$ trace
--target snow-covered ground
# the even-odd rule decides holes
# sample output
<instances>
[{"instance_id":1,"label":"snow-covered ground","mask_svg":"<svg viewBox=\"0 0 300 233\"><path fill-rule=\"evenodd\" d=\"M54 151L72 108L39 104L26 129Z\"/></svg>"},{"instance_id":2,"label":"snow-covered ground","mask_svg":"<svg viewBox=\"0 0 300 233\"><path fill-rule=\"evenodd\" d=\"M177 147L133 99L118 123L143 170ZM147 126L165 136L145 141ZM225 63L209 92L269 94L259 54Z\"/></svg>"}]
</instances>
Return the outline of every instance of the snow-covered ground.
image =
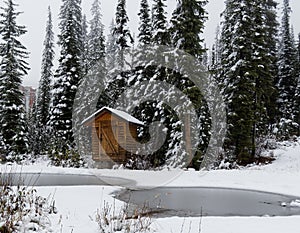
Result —
<instances>
[{"instance_id":1,"label":"snow-covered ground","mask_svg":"<svg viewBox=\"0 0 300 233\"><path fill-rule=\"evenodd\" d=\"M272 164L261 166L253 166L237 170L198 171L183 171L179 170L171 171L162 171L158 172L150 171L110 170L82 169L67 169L50 167L42 163L20 167L16 166L10 167L0 167L0 171L7 171L9 170L27 172L40 172L70 174L93 174L99 176L107 176L120 177L135 180L138 186L143 186L148 187L155 186L201 186L220 187L241 188L258 190L292 195L300 197L300 143L287 143L273 152L276 159ZM58 213L50 216L53 232L93 233L100 232L97 224L95 220L97 211L103 208L104 203L108 203L118 209L124 204L120 201L116 200L112 197L111 193L122 188L121 187L103 186L69 186L67 187L37 187L38 194L42 196L54 198ZM199 233L254 233L280 233L284 232L291 233L298 233L300 230L300 216L282 217L213 217L194 218L188 217L184 218L175 216L170 218L152 219L151 227L153 232L166 233Z\"/></svg>"}]
</instances>

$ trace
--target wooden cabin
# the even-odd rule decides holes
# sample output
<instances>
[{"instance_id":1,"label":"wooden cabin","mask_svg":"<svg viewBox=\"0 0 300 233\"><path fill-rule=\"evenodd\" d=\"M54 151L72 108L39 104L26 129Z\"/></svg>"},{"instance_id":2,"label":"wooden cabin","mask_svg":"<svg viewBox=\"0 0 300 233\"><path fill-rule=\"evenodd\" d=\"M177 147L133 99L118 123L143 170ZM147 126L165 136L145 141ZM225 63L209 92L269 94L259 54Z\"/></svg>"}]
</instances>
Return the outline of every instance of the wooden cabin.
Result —
<instances>
[{"instance_id":1,"label":"wooden cabin","mask_svg":"<svg viewBox=\"0 0 300 233\"><path fill-rule=\"evenodd\" d=\"M106 163L110 164L112 161L116 163L124 163L130 157L134 154L136 146L137 132L138 127L143 126L142 122L125 112L107 107L103 107L83 122L86 125L92 127L92 157L95 162L98 162L103 164Z\"/></svg>"}]
</instances>

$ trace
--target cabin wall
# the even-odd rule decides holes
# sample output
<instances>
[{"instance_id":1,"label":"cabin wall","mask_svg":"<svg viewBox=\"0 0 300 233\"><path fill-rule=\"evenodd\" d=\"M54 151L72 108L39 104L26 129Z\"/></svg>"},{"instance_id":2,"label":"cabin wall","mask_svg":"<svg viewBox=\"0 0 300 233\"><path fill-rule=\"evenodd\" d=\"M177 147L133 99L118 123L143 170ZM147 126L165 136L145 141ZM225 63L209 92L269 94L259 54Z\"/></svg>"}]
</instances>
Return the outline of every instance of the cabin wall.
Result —
<instances>
[{"instance_id":1,"label":"cabin wall","mask_svg":"<svg viewBox=\"0 0 300 233\"><path fill-rule=\"evenodd\" d=\"M111 159L116 162L122 162L126 161L128 155L128 151L134 153L136 149L137 127L136 125L130 123L128 128L127 122L123 119L115 116L109 113L105 113L96 118L92 125L93 129L92 141L93 155L93 161L110 161ZM123 147L127 148L127 152L121 145L126 145Z\"/></svg>"}]
</instances>

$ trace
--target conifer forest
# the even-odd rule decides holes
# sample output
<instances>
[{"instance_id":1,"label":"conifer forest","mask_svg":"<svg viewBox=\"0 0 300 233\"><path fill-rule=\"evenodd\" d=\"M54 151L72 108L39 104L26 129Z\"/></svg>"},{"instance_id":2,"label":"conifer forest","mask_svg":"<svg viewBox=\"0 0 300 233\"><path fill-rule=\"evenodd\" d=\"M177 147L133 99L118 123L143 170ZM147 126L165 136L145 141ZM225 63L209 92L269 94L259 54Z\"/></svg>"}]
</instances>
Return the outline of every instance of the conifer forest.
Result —
<instances>
[{"instance_id":1,"label":"conifer forest","mask_svg":"<svg viewBox=\"0 0 300 233\"><path fill-rule=\"evenodd\" d=\"M295 140L300 136L300 32L294 31L291 21L291 11L290 0L283 0L283 7L279 8L277 0L225 0L225 9L221 14L221 20L217 29L212 47L207 48L203 32L210 13L205 10L209 0L176 0L176 8L168 16L166 0L140 0L138 16L139 20L137 29L130 28L126 0L118 0L110 25L104 25L102 17L102 0L95 0L90 7L90 19L83 14L81 0L61 0L59 16L53 15L50 6L45 17L46 25L42 56L40 60L41 74L34 104L29 111L25 109L24 96L21 86L30 69L28 61L30 53L22 42L22 36L27 33L27 26L22 24L19 18L22 14L15 0L5 0L0 10L0 163L14 162L21 163L26 160L33 161L41 156L46 156L53 165L67 167L83 167L91 165L91 157L88 141L90 137L88 133L78 135L74 128L81 129L85 127L82 122L94 112L104 107L122 110L118 104L120 99L130 102L123 93L130 94L143 101L129 103L128 113L143 123L137 133L139 143L149 145L149 153L131 152L123 166L133 169L148 169L184 167L215 169L226 163L227 169L257 163L268 159L262 157L263 151L272 147L274 141ZM189 131L196 132L197 137L189 142L193 154L181 149L187 133L179 113L183 113L189 103L193 106L196 124ZM162 59L176 64L177 69L172 69L153 57L159 47L167 48L174 59ZM181 72L181 63L190 57L198 64L201 70L195 71L193 79L187 73ZM222 143L214 143L212 131L220 132L226 128ZM202 87L197 84L203 81L203 75L196 75L200 71L205 74L207 80L211 80ZM208 163L204 158L207 151L214 154L213 160ZM181 93L185 96L176 101L176 93ZM59 24L54 26L53 17L58 17ZM212 108L207 96L216 102ZM187 165L182 158L191 156ZM150 126L155 123L159 126L153 130ZM222 95L222 103L215 100ZM91 111L91 102L95 102L95 107ZM59 30L57 35L54 29L57 25ZM155 90L147 93L147 88ZM226 116L225 120L221 117L222 113ZM83 85L89 88L82 90ZM163 134L164 140L159 140ZM159 144L159 148L152 149ZM109 28L107 33L105 27Z\"/></svg>"}]
</instances>

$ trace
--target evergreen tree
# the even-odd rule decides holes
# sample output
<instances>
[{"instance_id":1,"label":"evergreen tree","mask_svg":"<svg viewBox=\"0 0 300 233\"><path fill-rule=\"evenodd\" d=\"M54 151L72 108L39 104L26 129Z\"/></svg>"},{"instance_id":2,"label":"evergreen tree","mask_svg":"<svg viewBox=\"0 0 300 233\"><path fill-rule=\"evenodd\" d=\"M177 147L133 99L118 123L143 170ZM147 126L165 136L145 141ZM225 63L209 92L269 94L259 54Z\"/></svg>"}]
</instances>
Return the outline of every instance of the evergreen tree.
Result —
<instances>
[{"instance_id":1,"label":"evergreen tree","mask_svg":"<svg viewBox=\"0 0 300 233\"><path fill-rule=\"evenodd\" d=\"M54 49L54 37L52 21L52 16L51 11L49 6L48 11L48 19L46 29L46 34L44 42L44 47L42 60L41 71L41 78L39 83L38 94L36 105L36 114L37 126L41 127L46 125L49 118L48 119L49 110L51 95L51 83L53 79L53 63L55 54Z\"/></svg>"},{"instance_id":2,"label":"evergreen tree","mask_svg":"<svg viewBox=\"0 0 300 233\"><path fill-rule=\"evenodd\" d=\"M126 61L126 57L125 56L126 52L130 46L130 43L133 43L133 38L130 32L128 25L129 18L128 18L126 10L126 0L118 0L118 2L116 10L116 16L115 20L116 24L114 30L114 35L116 36L117 50L117 61L118 69L120 70L124 70L128 64Z\"/></svg>"},{"instance_id":3,"label":"evergreen tree","mask_svg":"<svg viewBox=\"0 0 300 233\"><path fill-rule=\"evenodd\" d=\"M5 147L0 150L5 150L7 156L9 153L18 154L22 154L26 152L28 147L26 124L25 123L25 113L23 99L23 94L21 90L21 85L23 76L26 75L29 69L26 60L28 57L28 53L25 48L19 40L19 37L25 34L26 30L25 26L17 25L17 18L20 13L15 10L17 5L11 0L7 0L5 3L6 7L1 7L2 13L0 14L1 18L0 23L0 34L2 38L0 46L0 95L0 134L3 141L0 145ZM17 159L12 156L13 161Z\"/></svg>"},{"instance_id":4,"label":"evergreen tree","mask_svg":"<svg viewBox=\"0 0 300 233\"><path fill-rule=\"evenodd\" d=\"M167 0L155 0L153 1L152 10L152 25L153 39L153 43L157 45L166 45L170 44L170 36L167 29L168 29L168 25L165 8L166 7L165 2Z\"/></svg>"},{"instance_id":5,"label":"evergreen tree","mask_svg":"<svg viewBox=\"0 0 300 233\"><path fill-rule=\"evenodd\" d=\"M58 68L56 71L54 80L53 91L51 115L49 124L54 132L55 138L53 138L61 143L64 150L72 146L73 141L72 122L73 103L78 86L83 74L81 58L82 58L82 50L83 46L82 35L82 29L81 0L64 0L60 10L60 21L59 26L60 30L59 39L59 44L61 49Z\"/></svg>"},{"instance_id":6,"label":"evergreen tree","mask_svg":"<svg viewBox=\"0 0 300 233\"><path fill-rule=\"evenodd\" d=\"M294 114L295 116L294 120L297 125L298 125L298 129L297 131L298 137L300 134L300 32L298 35L297 53L297 84L295 93L294 106L293 105L294 110Z\"/></svg>"},{"instance_id":7,"label":"evergreen tree","mask_svg":"<svg viewBox=\"0 0 300 233\"><path fill-rule=\"evenodd\" d=\"M37 138L33 138L39 142L37 145L40 148L33 148L37 154L45 149L47 143L41 141L45 138L48 141L48 134L46 125L49 119L49 115L51 95L51 86L53 79L53 65L55 53L54 50L54 37L52 21L52 16L51 11L49 6L48 11L48 19L46 27L46 34L44 42L44 47L42 60L41 71L41 78L39 84L38 93L36 102L35 113L35 122Z\"/></svg>"},{"instance_id":8,"label":"evergreen tree","mask_svg":"<svg viewBox=\"0 0 300 233\"><path fill-rule=\"evenodd\" d=\"M297 50L298 58L298 62L300 62L300 32L298 35L298 39Z\"/></svg>"},{"instance_id":9,"label":"evergreen tree","mask_svg":"<svg viewBox=\"0 0 300 233\"><path fill-rule=\"evenodd\" d=\"M114 35L115 24L113 19L112 21L109 30L110 33L108 35L106 45L106 62L107 70L110 71L116 68L116 64L117 48L117 38L115 34Z\"/></svg>"},{"instance_id":10,"label":"evergreen tree","mask_svg":"<svg viewBox=\"0 0 300 233\"><path fill-rule=\"evenodd\" d=\"M277 64L276 54L277 28L278 24L276 18L276 11L277 3L272 0L265 0L263 1L257 1L255 6L254 4L253 12L256 16L255 19L255 23L253 39L253 53L252 59L254 67L253 68L255 80L255 125L253 129L253 141L260 137L265 137L269 132L269 126L275 122L276 112L276 103L273 98L277 95L276 88Z\"/></svg>"},{"instance_id":11,"label":"evergreen tree","mask_svg":"<svg viewBox=\"0 0 300 233\"><path fill-rule=\"evenodd\" d=\"M189 0L179 0L177 6L172 15L170 29L173 46L186 52L193 56L207 67L208 63L208 59L206 49L202 39L200 37L203 32L205 22L207 18L204 7L208 2L205 0L201 1ZM194 85L190 86L186 84L188 83L181 74L174 74L177 80L175 82L182 86L189 95L193 97L192 100L195 105L198 106L198 112L202 127L199 140L202 144L199 149L202 154L208 145L210 132L209 131L211 122L210 121L210 116L208 106L202 95L204 94L199 95L199 90ZM199 156L195 156L194 162L195 168L199 169L199 162L195 163L195 161L199 161ZM181 59L179 56L179 65Z\"/></svg>"},{"instance_id":12,"label":"evergreen tree","mask_svg":"<svg viewBox=\"0 0 300 233\"><path fill-rule=\"evenodd\" d=\"M90 32L88 36L88 42L89 40L88 47L89 53L88 57L89 63L89 69L102 59L104 58L105 54L105 40L103 32L104 30L104 26L101 21L101 17L102 17L101 13L100 2L99 0L95 0L92 6L91 11L93 17L91 21L90 22Z\"/></svg>"},{"instance_id":13,"label":"evergreen tree","mask_svg":"<svg viewBox=\"0 0 300 233\"><path fill-rule=\"evenodd\" d=\"M83 75L87 74L87 73L89 69L89 44L88 31L88 27L87 22L86 15L83 15L82 22L82 56L81 60L82 64L82 69Z\"/></svg>"},{"instance_id":14,"label":"evergreen tree","mask_svg":"<svg viewBox=\"0 0 300 233\"><path fill-rule=\"evenodd\" d=\"M113 33L109 36L108 41L107 51L108 57L107 56L108 64L108 76L114 80L105 80L110 83L110 90L108 94L101 97L98 102L98 107L100 108L104 105L108 105L124 91L125 85L128 73L128 72L124 70L130 70L131 66L130 56L125 56L130 54L130 48L134 41L129 29L128 24L129 19L127 15L126 8L126 0L118 0L116 11L115 25L114 28L111 28ZM116 55L115 58L111 56ZM112 53L110 54L110 50Z\"/></svg>"},{"instance_id":15,"label":"evergreen tree","mask_svg":"<svg viewBox=\"0 0 300 233\"><path fill-rule=\"evenodd\" d=\"M149 5L147 0L143 0L141 1L140 10L138 14L138 15L140 18L139 27L139 31L138 38L139 44L148 45L151 43L152 35L152 31L150 14L150 10Z\"/></svg>"},{"instance_id":16,"label":"evergreen tree","mask_svg":"<svg viewBox=\"0 0 300 233\"><path fill-rule=\"evenodd\" d=\"M274 90L271 95L267 108L269 119L269 124L274 126L278 119L278 106L277 108L278 90L277 86L278 80L278 61L277 56L278 50L277 46L278 42L278 30L279 24L277 20L277 7L278 3L273 0L266 0L263 6L264 6L265 10L264 9L265 24L263 20L262 22L267 32L265 47L269 52L269 62L270 72L273 77L273 82ZM270 127L271 131L273 127Z\"/></svg>"},{"instance_id":17,"label":"evergreen tree","mask_svg":"<svg viewBox=\"0 0 300 233\"><path fill-rule=\"evenodd\" d=\"M272 6L267 4L271 1L258 1L238 0L240 1L226 0L226 8L223 14L224 19L221 37L221 66L219 78L225 95L228 107L228 134L225 145L225 149L229 156L233 154L235 160L242 164L247 164L254 160L256 153L256 139L266 130L269 120L268 109L271 105L269 103L271 96L274 91L274 71L272 65L272 57L270 53L269 40L275 37L274 32L270 35L270 22L263 21L271 11L266 12L267 7L273 10L276 6L276 4Z\"/></svg>"},{"instance_id":18,"label":"evergreen tree","mask_svg":"<svg viewBox=\"0 0 300 233\"><path fill-rule=\"evenodd\" d=\"M147 0L141 0L140 10L138 14L140 20L139 23L139 31L138 38L137 53L132 56L136 57L138 64L143 62L150 51L149 50L149 46L152 40L152 30L150 14L150 9Z\"/></svg>"},{"instance_id":19,"label":"evergreen tree","mask_svg":"<svg viewBox=\"0 0 300 233\"><path fill-rule=\"evenodd\" d=\"M207 3L207 0L203 0L199 1L195 0L179 0L176 8L172 15L171 24L172 41L174 45L178 48L183 50L188 53L200 60L202 59L201 55L205 54L206 49L203 46L203 39L199 37L203 32L205 22L207 18L206 13L204 7Z\"/></svg>"},{"instance_id":20,"label":"evergreen tree","mask_svg":"<svg viewBox=\"0 0 300 233\"><path fill-rule=\"evenodd\" d=\"M218 66L220 63L221 54L220 41L220 32L221 34L220 30L221 30L219 25L218 25L216 30L214 48L214 53L213 55L214 59L212 61L212 67Z\"/></svg>"},{"instance_id":21,"label":"evergreen tree","mask_svg":"<svg viewBox=\"0 0 300 233\"><path fill-rule=\"evenodd\" d=\"M279 97L278 102L280 118L279 128L280 136L286 138L290 136L294 133L293 125L294 119L293 103L297 84L297 51L294 44L294 39L292 35L290 23L290 17L291 9L289 5L289 0L284 0L284 6L283 10L282 23L280 32L280 36L278 58L279 79L278 81Z\"/></svg>"}]
</instances>

